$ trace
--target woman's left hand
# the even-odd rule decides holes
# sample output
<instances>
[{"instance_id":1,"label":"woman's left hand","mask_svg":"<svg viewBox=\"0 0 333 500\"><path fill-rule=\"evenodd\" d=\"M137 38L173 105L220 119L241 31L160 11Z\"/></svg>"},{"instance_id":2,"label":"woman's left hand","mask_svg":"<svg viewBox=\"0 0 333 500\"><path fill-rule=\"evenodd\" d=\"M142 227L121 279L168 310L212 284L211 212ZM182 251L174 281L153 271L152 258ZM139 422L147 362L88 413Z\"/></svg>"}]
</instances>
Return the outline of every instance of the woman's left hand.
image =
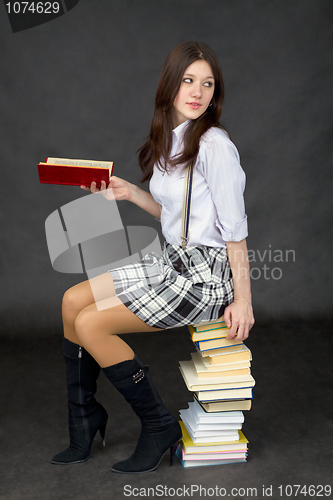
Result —
<instances>
[{"instance_id":1,"label":"woman's left hand","mask_svg":"<svg viewBox=\"0 0 333 500\"><path fill-rule=\"evenodd\" d=\"M227 336L228 339L234 339L238 341L242 341L248 338L250 329L251 329L255 322L253 314L252 306L250 302L244 298L239 299L235 299L231 304L227 306L224 312L224 320L228 328L230 328L230 332Z\"/></svg>"}]
</instances>

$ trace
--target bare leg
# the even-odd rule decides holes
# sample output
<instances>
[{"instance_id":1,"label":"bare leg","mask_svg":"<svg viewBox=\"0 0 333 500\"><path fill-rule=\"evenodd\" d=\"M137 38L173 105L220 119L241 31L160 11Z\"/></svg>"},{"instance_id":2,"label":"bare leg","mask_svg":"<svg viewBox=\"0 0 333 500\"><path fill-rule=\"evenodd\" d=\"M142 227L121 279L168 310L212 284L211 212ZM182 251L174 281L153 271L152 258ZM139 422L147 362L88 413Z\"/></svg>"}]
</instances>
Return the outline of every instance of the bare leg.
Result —
<instances>
[{"instance_id":1,"label":"bare leg","mask_svg":"<svg viewBox=\"0 0 333 500\"><path fill-rule=\"evenodd\" d=\"M90 353L101 367L107 367L134 358L134 351L116 334L121 334L133 332L141 332L158 331L162 329L150 327L140 319L125 306L122 303L118 297L114 296L106 299L97 305L92 303L86 307L76 316L75 323L75 331L80 344Z\"/></svg>"},{"instance_id":2,"label":"bare leg","mask_svg":"<svg viewBox=\"0 0 333 500\"><path fill-rule=\"evenodd\" d=\"M111 274L107 272L101 275L78 284L66 291L63 298L62 311L64 334L65 338L76 344L80 345L80 342L76 334L75 327L75 319L82 310L89 305L95 303L96 300L102 300L107 297L115 296L115 290Z\"/></svg>"}]
</instances>

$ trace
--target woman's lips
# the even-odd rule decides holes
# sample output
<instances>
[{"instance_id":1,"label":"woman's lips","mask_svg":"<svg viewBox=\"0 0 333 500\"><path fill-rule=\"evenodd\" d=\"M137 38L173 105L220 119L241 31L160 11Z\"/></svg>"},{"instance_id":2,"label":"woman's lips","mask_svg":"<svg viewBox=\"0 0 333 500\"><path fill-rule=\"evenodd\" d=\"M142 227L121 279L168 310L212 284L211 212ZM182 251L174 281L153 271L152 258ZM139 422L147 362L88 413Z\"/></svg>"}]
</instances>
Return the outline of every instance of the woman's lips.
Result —
<instances>
[{"instance_id":1,"label":"woman's lips","mask_svg":"<svg viewBox=\"0 0 333 500\"><path fill-rule=\"evenodd\" d=\"M190 103L187 103L191 108L192 109L196 110L199 109L200 105L201 107L201 104L193 102L188 102Z\"/></svg>"}]
</instances>

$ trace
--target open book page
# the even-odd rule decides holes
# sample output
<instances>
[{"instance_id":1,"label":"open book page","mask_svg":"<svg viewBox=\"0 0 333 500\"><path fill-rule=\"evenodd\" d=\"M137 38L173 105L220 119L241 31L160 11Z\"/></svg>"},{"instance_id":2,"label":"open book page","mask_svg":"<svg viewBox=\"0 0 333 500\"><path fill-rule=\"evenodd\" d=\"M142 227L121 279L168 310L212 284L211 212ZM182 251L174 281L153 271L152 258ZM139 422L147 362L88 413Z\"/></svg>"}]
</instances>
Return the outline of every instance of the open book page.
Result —
<instances>
[{"instance_id":1,"label":"open book page","mask_svg":"<svg viewBox=\"0 0 333 500\"><path fill-rule=\"evenodd\" d=\"M47 164L59 165L82 166L90 167L107 168L110 170L112 168L113 162L101 161L88 160L76 159L54 158L47 158Z\"/></svg>"}]
</instances>

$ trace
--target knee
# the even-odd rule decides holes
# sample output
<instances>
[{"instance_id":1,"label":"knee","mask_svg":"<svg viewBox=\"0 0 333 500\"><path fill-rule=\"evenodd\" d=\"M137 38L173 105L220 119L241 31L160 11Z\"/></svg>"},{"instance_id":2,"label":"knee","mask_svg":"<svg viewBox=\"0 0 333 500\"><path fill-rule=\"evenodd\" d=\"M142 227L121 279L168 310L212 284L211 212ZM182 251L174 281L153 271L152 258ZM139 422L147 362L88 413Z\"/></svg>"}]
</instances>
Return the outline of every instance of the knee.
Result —
<instances>
[{"instance_id":1,"label":"knee","mask_svg":"<svg viewBox=\"0 0 333 500\"><path fill-rule=\"evenodd\" d=\"M62 304L62 310L64 314L72 314L74 311L76 315L77 314L79 310L80 311L82 307L80 307L80 301L77 293L75 287L72 287L66 291L63 297Z\"/></svg>"},{"instance_id":2,"label":"knee","mask_svg":"<svg viewBox=\"0 0 333 500\"><path fill-rule=\"evenodd\" d=\"M74 325L77 336L79 339L82 346L88 347L90 343L94 342L94 337L96 333L96 327L94 317L94 313L86 309L82 309L78 314L75 319Z\"/></svg>"}]
</instances>

